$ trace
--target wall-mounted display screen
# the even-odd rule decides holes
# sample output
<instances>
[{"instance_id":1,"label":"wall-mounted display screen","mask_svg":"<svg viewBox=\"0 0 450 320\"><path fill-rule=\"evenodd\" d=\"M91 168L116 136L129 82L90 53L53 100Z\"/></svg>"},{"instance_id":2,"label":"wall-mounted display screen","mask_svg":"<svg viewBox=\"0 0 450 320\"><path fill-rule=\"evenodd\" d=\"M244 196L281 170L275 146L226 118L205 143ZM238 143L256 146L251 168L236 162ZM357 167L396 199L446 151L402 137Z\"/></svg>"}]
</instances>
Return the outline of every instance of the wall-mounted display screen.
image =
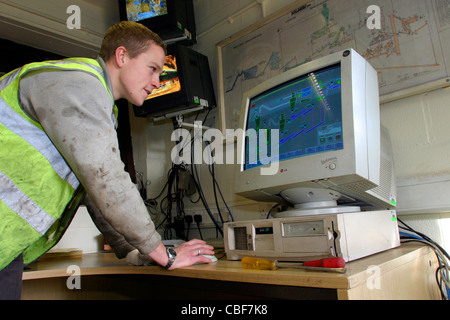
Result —
<instances>
[{"instance_id":1,"label":"wall-mounted display screen","mask_svg":"<svg viewBox=\"0 0 450 320\"><path fill-rule=\"evenodd\" d=\"M155 90L151 93L147 99L150 99L168 94L177 92L181 91L181 85L179 76L178 71L177 63L175 55L167 55L166 58L163 72L160 77L160 88Z\"/></svg>"},{"instance_id":2,"label":"wall-mounted display screen","mask_svg":"<svg viewBox=\"0 0 450 320\"><path fill-rule=\"evenodd\" d=\"M128 21L133 21L138 22L147 19L164 15L168 14L167 4L165 0L126 0L126 10Z\"/></svg>"}]
</instances>

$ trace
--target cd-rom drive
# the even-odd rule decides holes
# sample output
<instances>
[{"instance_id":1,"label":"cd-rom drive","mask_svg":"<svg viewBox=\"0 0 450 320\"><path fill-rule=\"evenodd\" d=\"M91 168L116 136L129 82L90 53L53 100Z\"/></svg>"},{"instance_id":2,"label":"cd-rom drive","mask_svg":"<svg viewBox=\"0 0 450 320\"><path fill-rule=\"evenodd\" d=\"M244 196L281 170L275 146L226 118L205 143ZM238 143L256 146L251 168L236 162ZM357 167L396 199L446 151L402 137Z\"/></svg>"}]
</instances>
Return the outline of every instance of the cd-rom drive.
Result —
<instances>
[{"instance_id":1,"label":"cd-rom drive","mask_svg":"<svg viewBox=\"0 0 450 320\"><path fill-rule=\"evenodd\" d=\"M227 259L232 260L239 260L245 256L275 259L282 261L303 261L340 256L347 262L399 246L400 242L397 221L396 212L391 210L376 211L334 214L246 221L227 223L224 228L224 240Z\"/></svg>"}]
</instances>

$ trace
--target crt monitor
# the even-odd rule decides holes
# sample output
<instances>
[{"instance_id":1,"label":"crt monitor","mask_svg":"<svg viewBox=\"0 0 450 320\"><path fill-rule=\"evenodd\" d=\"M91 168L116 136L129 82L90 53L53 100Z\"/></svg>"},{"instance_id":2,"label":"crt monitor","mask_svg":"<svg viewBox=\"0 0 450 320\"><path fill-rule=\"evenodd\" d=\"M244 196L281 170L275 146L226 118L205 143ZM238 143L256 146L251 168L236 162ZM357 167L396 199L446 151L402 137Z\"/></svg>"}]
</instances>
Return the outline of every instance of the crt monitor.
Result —
<instances>
[{"instance_id":1,"label":"crt monitor","mask_svg":"<svg viewBox=\"0 0 450 320\"><path fill-rule=\"evenodd\" d=\"M138 22L144 25L159 35L166 43L179 42L188 45L196 44L196 29L193 5L193 0L119 0L120 16L121 20Z\"/></svg>"},{"instance_id":2,"label":"crt monitor","mask_svg":"<svg viewBox=\"0 0 450 320\"><path fill-rule=\"evenodd\" d=\"M137 117L159 118L170 117L174 114L183 114L193 110L212 108L216 106L216 102L209 64L207 57L183 45L177 43L169 45L167 48L168 53L165 61L164 70L160 77L160 88L153 91L147 98L142 106L134 106L134 112Z\"/></svg>"},{"instance_id":3,"label":"crt monitor","mask_svg":"<svg viewBox=\"0 0 450 320\"><path fill-rule=\"evenodd\" d=\"M282 216L351 212L363 210L382 210L395 208L396 194L391 147L388 133L380 128L378 77L376 70L352 48L316 60L294 68L262 83L244 94L241 113L242 117L240 126L245 134L238 139L239 163L236 174L236 194L259 201L284 201L292 205L295 209L277 215Z\"/></svg>"}]
</instances>

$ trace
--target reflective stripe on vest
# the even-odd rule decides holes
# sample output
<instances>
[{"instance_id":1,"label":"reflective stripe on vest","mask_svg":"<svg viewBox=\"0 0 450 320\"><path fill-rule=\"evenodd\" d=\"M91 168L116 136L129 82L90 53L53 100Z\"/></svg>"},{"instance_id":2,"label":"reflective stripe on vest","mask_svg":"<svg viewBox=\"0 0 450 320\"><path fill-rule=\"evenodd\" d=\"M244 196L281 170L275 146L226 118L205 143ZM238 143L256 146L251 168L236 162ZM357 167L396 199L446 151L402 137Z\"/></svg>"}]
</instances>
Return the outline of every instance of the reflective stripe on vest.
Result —
<instances>
[{"instance_id":1,"label":"reflective stripe on vest","mask_svg":"<svg viewBox=\"0 0 450 320\"><path fill-rule=\"evenodd\" d=\"M52 226L55 221L56 220L47 213L28 197L7 177L4 173L0 171L0 198L10 209L16 213L38 232L42 235Z\"/></svg>"},{"instance_id":2,"label":"reflective stripe on vest","mask_svg":"<svg viewBox=\"0 0 450 320\"><path fill-rule=\"evenodd\" d=\"M18 93L21 78L30 72L39 72L49 70L74 71L86 72L101 81L111 98L111 105L114 106L114 100L103 76L103 70L97 61L84 58L77 58L58 61L52 61L28 64L0 78L0 270L6 266L23 251L25 263L30 263L48 250L56 243L71 219L65 212L69 208L72 215L76 209L73 200L75 195L81 200L82 193L76 191L80 184L72 171L56 148L42 129L41 125L28 116L22 109L19 102Z\"/></svg>"},{"instance_id":3,"label":"reflective stripe on vest","mask_svg":"<svg viewBox=\"0 0 450 320\"><path fill-rule=\"evenodd\" d=\"M61 178L65 180L71 185L73 189L77 188L79 184L78 181L73 173L67 165L56 148L45 133L45 132L38 128L13 110L4 101L0 96L0 113L2 116L0 121L7 129L21 138L38 151L45 157L52 166L54 170Z\"/></svg>"}]
</instances>

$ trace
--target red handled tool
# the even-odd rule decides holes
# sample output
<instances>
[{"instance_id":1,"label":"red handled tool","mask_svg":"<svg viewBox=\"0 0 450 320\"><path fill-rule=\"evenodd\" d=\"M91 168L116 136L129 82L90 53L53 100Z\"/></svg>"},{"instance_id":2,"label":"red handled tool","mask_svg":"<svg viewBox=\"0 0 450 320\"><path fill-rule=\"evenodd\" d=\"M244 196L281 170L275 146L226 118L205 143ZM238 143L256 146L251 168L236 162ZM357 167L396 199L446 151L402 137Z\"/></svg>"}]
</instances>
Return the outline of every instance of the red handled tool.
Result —
<instances>
[{"instance_id":1,"label":"red handled tool","mask_svg":"<svg viewBox=\"0 0 450 320\"><path fill-rule=\"evenodd\" d=\"M318 260L304 262L302 266L318 267L329 268L345 268L345 262L343 258L339 257L334 257L332 258L326 258Z\"/></svg>"},{"instance_id":2,"label":"red handled tool","mask_svg":"<svg viewBox=\"0 0 450 320\"><path fill-rule=\"evenodd\" d=\"M345 263L344 259L340 257L320 259L321 260L307 261L300 265L298 264L280 264L276 259L275 261L258 258L244 257L241 261L242 266L246 269L267 270L276 270L279 268L298 268L313 271L331 272L340 273L346 273Z\"/></svg>"}]
</instances>

